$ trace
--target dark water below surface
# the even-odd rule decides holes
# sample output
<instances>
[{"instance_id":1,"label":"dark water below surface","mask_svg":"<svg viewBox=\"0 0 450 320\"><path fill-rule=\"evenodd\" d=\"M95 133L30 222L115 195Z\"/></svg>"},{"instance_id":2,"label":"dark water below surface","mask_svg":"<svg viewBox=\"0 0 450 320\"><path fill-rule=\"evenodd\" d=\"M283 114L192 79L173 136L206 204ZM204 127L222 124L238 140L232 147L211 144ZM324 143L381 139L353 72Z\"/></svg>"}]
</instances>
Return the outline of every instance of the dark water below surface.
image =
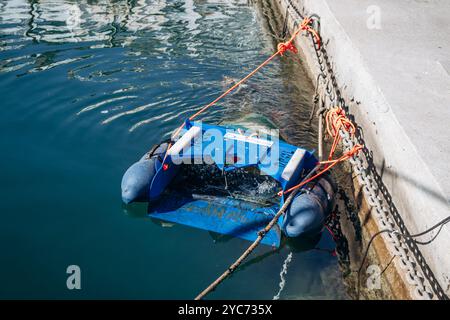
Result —
<instances>
[{"instance_id":1,"label":"dark water below surface","mask_svg":"<svg viewBox=\"0 0 450 320\"><path fill-rule=\"evenodd\" d=\"M262 3L250 4L245 1L128 1L12 0L0 2L0 162L2 182L0 189L0 298L192 298L222 272L250 243L237 239L222 241L213 237L207 232L182 226L163 227L146 217L146 205L123 206L120 197L120 181L124 170L154 144L164 138L187 117L261 62L274 51L276 41L268 7ZM316 146L316 129L307 125L313 88L297 58L287 56L276 60L240 89L206 114L203 120L215 123L219 120L250 126L276 127L288 142L312 148ZM216 298L270 299L278 292L282 265L289 253L293 253L281 298L346 298L337 259L326 251L312 249L306 245L296 250L285 244L278 252L261 246L247 263L209 297ZM66 268L70 265L80 265L82 289L69 291L66 287ZM331 250L334 246L329 234L324 233L317 247Z\"/></svg>"}]
</instances>

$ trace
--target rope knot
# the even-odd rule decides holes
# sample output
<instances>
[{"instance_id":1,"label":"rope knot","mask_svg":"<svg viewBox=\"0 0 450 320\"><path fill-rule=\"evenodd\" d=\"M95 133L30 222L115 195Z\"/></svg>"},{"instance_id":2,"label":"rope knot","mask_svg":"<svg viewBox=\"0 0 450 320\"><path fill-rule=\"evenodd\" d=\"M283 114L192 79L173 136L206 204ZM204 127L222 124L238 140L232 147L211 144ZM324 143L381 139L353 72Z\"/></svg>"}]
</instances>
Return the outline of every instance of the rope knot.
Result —
<instances>
[{"instance_id":1,"label":"rope knot","mask_svg":"<svg viewBox=\"0 0 450 320\"><path fill-rule=\"evenodd\" d=\"M311 22L312 21L311 18L305 18L302 22L300 26L302 30L309 30Z\"/></svg>"},{"instance_id":2,"label":"rope knot","mask_svg":"<svg viewBox=\"0 0 450 320\"><path fill-rule=\"evenodd\" d=\"M363 149L363 146L359 144L355 144L353 148L346 153L345 156L347 159L352 157L357 154Z\"/></svg>"},{"instance_id":3,"label":"rope knot","mask_svg":"<svg viewBox=\"0 0 450 320\"><path fill-rule=\"evenodd\" d=\"M335 137L338 135L340 128L348 132L352 135L354 134L356 130L354 125L347 117L344 110L339 107L335 107L328 112L326 116L326 124L328 133L331 137Z\"/></svg>"},{"instance_id":4,"label":"rope knot","mask_svg":"<svg viewBox=\"0 0 450 320\"><path fill-rule=\"evenodd\" d=\"M279 43L277 48L281 56L283 56L286 51L291 51L296 54L298 51L296 47L295 46L292 41L288 41L283 43Z\"/></svg>"},{"instance_id":5,"label":"rope knot","mask_svg":"<svg viewBox=\"0 0 450 320\"><path fill-rule=\"evenodd\" d=\"M308 32L311 33L317 43L319 50L321 46L321 38L317 31L311 26L312 22L312 19L310 18L305 18L302 22L300 26L300 30L303 30Z\"/></svg>"}]
</instances>

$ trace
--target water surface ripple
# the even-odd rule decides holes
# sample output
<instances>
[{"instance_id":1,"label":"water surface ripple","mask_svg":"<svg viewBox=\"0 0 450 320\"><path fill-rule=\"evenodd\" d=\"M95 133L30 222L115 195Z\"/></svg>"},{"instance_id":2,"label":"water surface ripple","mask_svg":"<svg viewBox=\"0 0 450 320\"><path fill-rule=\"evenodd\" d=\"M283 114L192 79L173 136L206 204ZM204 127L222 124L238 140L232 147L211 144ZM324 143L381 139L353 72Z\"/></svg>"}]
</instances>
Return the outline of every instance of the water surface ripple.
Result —
<instances>
[{"instance_id":1,"label":"water surface ripple","mask_svg":"<svg viewBox=\"0 0 450 320\"><path fill-rule=\"evenodd\" d=\"M181 226L166 228L146 217L145 205L122 206L120 199L120 181L123 171L152 145L165 137L188 116L213 99L272 53L276 44L268 25L266 7L245 1L87 0L0 0L0 138L2 176L0 218L0 298L192 298L242 252L249 243L238 239L219 238L206 232ZM316 130L307 125L313 88L297 58L285 57L278 59L205 115L204 121L277 127L288 142L315 148ZM281 266L290 251L294 251L281 298L344 298L336 258L323 251L285 246L278 252L262 246L247 264L213 294L211 298L243 298L270 299L277 293ZM66 267L74 263L82 269L82 290L72 291L66 289ZM329 248L333 246L329 236L325 235L316 246Z\"/></svg>"}]
</instances>

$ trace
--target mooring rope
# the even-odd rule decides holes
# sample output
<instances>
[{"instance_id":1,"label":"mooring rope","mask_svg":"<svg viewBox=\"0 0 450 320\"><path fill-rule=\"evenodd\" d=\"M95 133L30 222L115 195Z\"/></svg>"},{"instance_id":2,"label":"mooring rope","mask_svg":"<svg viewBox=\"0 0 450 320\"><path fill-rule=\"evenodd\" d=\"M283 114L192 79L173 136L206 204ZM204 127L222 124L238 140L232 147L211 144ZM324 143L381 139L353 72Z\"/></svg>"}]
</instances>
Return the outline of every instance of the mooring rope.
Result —
<instances>
[{"instance_id":1,"label":"mooring rope","mask_svg":"<svg viewBox=\"0 0 450 320\"><path fill-rule=\"evenodd\" d=\"M193 120L211 107L238 87L243 83L256 74L259 70L265 66L274 59L277 55L283 56L286 51L291 51L297 53L297 49L294 44L295 39L302 31L306 31L310 33L316 40L316 41L320 47L321 41L319 34L311 27L311 18L305 18L297 29L292 35L288 41L279 43L277 47L277 51L274 53L257 67L248 74L211 102L189 117L189 120ZM182 124L174 133L171 137L176 137L180 132L185 124Z\"/></svg>"},{"instance_id":2,"label":"mooring rope","mask_svg":"<svg viewBox=\"0 0 450 320\"><path fill-rule=\"evenodd\" d=\"M286 258L283 264L282 269L280 273L280 277L279 290L277 294L273 297L273 300L279 300L281 292L283 291L286 283L285 275L287 275L287 270L288 266L292 260L292 252L290 252L288 256Z\"/></svg>"},{"instance_id":3,"label":"mooring rope","mask_svg":"<svg viewBox=\"0 0 450 320\"><path fill-rule=\"evenodd\" d=\"M321 39L317 31L311 26L312 20L311 18L305 18L297 29L287 41L279 43L277 47L277 51L274 53L262 63L243 78L237 82L223 93L211 102L192 115L188 119L191 121L207 110L229 94L243 83L255 75L259 70L265 66L274 59L277 55L283 56L286 51L291 51L294 53L298 53L298 51L294 44L295 38L303 31L305 31L312 35L315 40L318 47L320 48L321 44ZM172 143L169 143L167 150L162 162L163 169L165 170L168 168L165 164L169 151L173 145ZM175 131L172 135L173 140L181 131L185 124L181 124Z\"/></svg>"}]
</instances>

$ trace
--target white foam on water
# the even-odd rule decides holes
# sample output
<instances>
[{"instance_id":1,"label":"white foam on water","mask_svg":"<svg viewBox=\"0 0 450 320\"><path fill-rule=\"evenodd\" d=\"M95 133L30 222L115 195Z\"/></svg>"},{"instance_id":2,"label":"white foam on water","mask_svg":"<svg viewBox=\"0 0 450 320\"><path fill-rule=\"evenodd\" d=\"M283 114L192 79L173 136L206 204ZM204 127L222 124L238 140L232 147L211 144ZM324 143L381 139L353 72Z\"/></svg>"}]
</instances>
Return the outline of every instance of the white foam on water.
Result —
<instances>
[{"instance_id":1,"label":"white foam on water","mask_svg":"<svg viewBox=\"0 0 450 320\"><path fill-rule=\"evenodd\" d=\"M292 259L292 253L291 251L285 260L280 274L280 278L281 280L279 284L279 290L277 294L273 297L273 300L278 300L280 299L280 295L284 288L286 283L285 276L287 274L287 270L288 266Z\"/></svg>"}]
</instances>

